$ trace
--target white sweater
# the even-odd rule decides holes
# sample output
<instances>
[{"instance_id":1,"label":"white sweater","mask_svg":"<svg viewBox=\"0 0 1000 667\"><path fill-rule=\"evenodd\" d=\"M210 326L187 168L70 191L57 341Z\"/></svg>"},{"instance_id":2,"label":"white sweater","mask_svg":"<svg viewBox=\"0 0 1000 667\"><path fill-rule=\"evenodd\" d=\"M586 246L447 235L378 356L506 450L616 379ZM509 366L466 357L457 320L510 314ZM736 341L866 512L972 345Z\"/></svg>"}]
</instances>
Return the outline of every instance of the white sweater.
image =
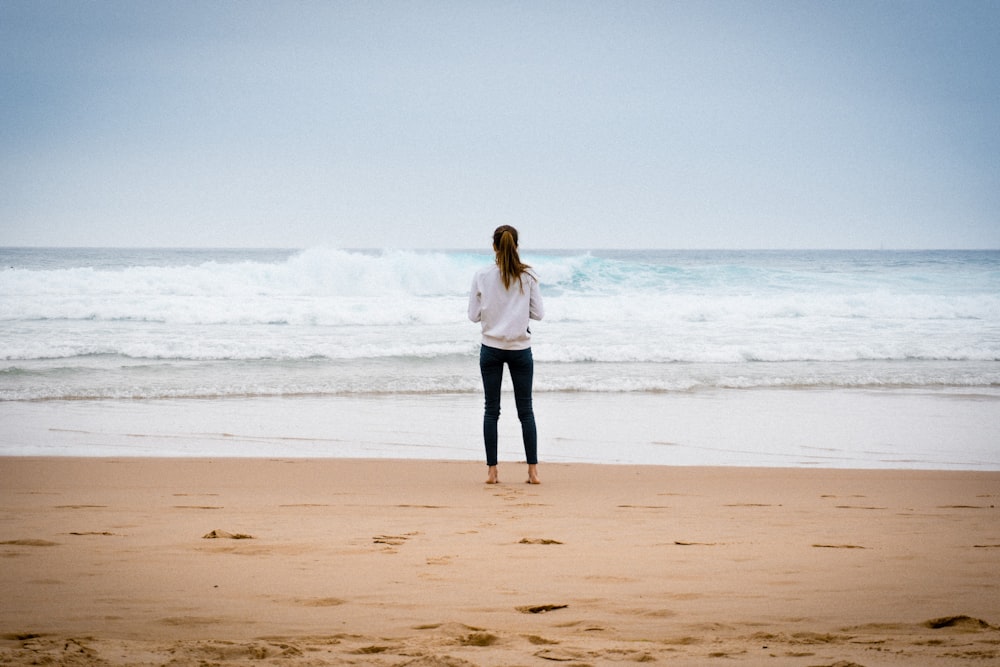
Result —
<instances>
[{"instance_id":1,"label":"white sweater","mask_svg":"<svg viewBox=\"0 0 1000 667\"><path fill-rule=\"evenodd\" d=\"M541 320L545 314L537 278L527 273L522 274L523 286L514 280L508 290L504 287L499 268L495 264L477 271L473 279L469 300L468 317L473 322L482 322L482 344L494 348L510 350L522 350L530 347L529 319Z\"/></svg>"}]
</instances>

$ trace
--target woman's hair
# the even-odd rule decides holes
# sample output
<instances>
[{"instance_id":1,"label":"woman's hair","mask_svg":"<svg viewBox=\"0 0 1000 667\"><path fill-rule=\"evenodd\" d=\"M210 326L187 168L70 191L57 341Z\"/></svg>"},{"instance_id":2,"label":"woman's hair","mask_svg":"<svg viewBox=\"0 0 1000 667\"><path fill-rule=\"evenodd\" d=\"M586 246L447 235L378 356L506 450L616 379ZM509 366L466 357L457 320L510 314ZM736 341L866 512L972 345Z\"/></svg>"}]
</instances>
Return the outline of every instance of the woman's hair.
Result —
<instances>
[{"instance_id":1,"label":"woman's hair","mask_svg":"<svg viewBox=\"0 0 1000 667\"><path fill-rule=\"evenodd\" d=\"M513 226L503 225L496 229L493 235L493 247L496 254L496 262L500 270L502 280L506 289L509 289L514 280L518 281L522 294L523 290L522 274L528 271L531 267L521 261L518 252L518 232Z\"/></svg>"}]
</instances>

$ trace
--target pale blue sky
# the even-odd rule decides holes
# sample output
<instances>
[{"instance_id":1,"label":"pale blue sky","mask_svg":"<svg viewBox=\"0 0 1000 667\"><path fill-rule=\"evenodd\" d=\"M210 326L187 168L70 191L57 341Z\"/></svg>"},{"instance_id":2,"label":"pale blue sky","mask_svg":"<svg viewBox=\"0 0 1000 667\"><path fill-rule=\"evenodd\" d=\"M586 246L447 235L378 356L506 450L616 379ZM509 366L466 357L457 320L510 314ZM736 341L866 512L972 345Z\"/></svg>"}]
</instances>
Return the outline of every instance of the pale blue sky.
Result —
<instances>
[{"instance_id":1,"label":"pale blue sky","mask_svg":"<svg viewBox=\"0 0 1000 667\"><path fill-rule=\"evenodd\" d=\"M996 248L1000 247L1000 2L959 0L739 2L583 2L201 2L0 0L0 245L223 246L462 248L483 246L498 223L518 226L525 245L537 248Z\"/></svg>"}]
</instances>

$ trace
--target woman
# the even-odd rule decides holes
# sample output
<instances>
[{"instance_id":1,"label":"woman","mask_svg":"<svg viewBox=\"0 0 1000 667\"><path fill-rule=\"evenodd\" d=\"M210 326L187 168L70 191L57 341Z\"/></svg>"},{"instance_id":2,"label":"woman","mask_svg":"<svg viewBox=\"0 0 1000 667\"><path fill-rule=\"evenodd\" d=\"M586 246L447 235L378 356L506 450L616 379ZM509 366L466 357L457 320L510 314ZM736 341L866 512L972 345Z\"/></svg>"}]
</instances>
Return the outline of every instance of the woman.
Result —
<instances>
[{"instance_id":1,"label":"woman","mask_svg":"<svg viewBox=\"0 0 1000 667\"><path fill-rule=\"evenodd\" d=\"M529 271L531 267L521 262L518 252L518 234L515 228L504 224L493 233L493 247L496 257L494 264L478 271L474 277L470 294L468 315L471 321L482 323L482 342L480 353L480 366L485 395L483 430L488 470L487 484L498 483L497 458L498 424L504 363L509 366L528 468L528 483L540 484L537 469L537 435L532 403L533 361L530 345L529 319L541 320L544 312L537 278Z\"/></svg>"}]
</instances>

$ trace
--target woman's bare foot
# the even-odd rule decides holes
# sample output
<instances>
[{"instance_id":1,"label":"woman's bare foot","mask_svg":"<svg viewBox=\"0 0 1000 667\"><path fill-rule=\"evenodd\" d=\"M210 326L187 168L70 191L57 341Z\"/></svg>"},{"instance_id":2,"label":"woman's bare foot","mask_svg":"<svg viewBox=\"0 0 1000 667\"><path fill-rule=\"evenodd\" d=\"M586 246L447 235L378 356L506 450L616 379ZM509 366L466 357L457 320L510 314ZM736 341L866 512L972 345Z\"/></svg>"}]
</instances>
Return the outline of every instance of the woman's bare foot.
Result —
<instances>
[{"instance_id":1,"label":"woman's bare foot","mask_svg":"<svg viewBox=\"0 0 1000 667\"><path fill-rule=\"evenodd\" d=\"M498 471L497 466L488 466L488 477L486 481L487 484L498 484Z\"/></svg>"},{"instance_id":2,"label":"woman's bare foot","mask_svg":"<svg viewBox=\"0 0 1000 667\"><path fill-rule=\"evenodd\" d=\"M528 478L527 483L532 484L539 484L541 483L537 473L537 464L528 464Z\"/></svg>"}]
</instances>

